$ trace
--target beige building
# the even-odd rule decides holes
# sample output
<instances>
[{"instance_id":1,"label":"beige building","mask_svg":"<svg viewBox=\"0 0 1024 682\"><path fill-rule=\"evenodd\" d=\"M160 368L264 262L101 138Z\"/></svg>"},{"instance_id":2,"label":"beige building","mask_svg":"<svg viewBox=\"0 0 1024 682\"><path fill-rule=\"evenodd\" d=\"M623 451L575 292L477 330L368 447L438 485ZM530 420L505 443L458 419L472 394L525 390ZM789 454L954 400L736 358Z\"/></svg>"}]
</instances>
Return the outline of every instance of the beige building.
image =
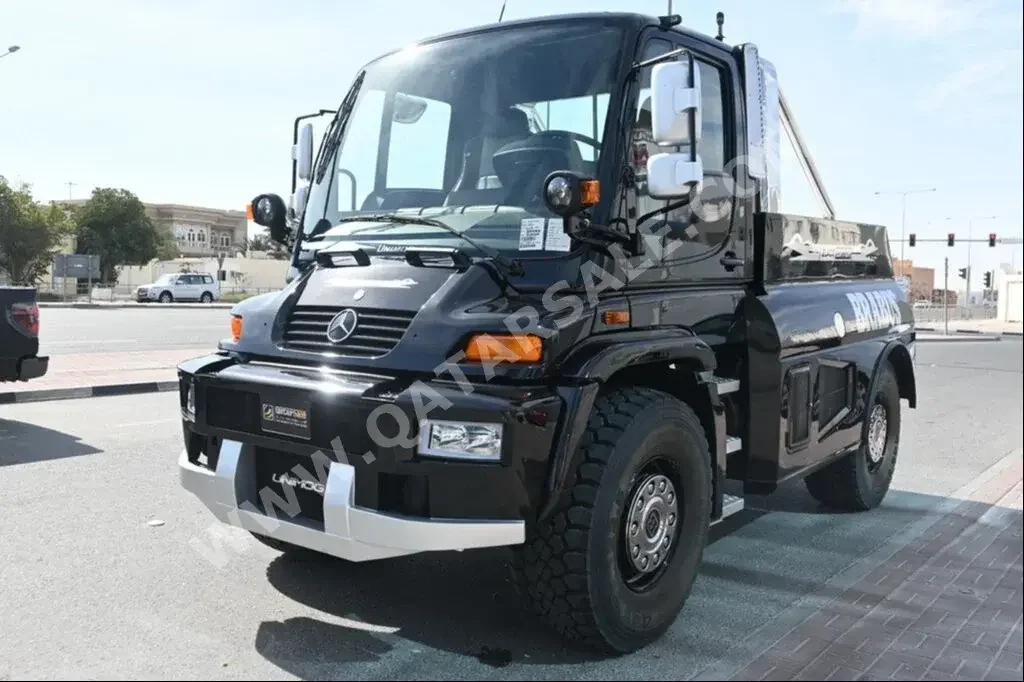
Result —
<instances>
[{"instance_id":1,"label":"beige building","mask_svg":"<svg viewBox=\"0 0 1024 682\"><path fill-rule=\"evenodd\" d=\"M245 212L175 204L144 203L147 215L159 226L169 231L178 247L181 257L191 258L215 257L221 254L230 258L246 251L248 240L248 224ZM84 204L87 199L76 199L65 203L76 205Z\"/></svg>"}]
</instances>

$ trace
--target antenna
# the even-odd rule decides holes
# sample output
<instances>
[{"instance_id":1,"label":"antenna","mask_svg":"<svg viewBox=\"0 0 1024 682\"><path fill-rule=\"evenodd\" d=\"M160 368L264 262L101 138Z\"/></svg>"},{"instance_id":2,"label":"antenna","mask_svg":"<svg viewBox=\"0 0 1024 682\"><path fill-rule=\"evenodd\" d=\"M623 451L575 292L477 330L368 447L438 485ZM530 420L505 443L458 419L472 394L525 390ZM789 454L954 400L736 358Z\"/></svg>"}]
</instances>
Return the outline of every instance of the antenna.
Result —
<instances>
[{"instance_id":1,"label":"antenna","mask_svg":"<svg viewBox=\"0 0 1024 682\"><path fill-rule=\"evenodd\" d=\"M724 22L724 13L720 11L716 13L716 21L718 28L718 33L716 39L720 41L724 41L724 35L722 31L723 26Z\"/></svg>"},{"instance_id":2,"label":"antenna","mask_svg":"<svg viewBox=\"0 0 1024 682\"><path fill-rule=\"evenodd\" d=\"M501 9L498 20L498 23L501 23L506 8L506 4L507 0L503 0L502 6Z\"/></svg>"}]
</instances>

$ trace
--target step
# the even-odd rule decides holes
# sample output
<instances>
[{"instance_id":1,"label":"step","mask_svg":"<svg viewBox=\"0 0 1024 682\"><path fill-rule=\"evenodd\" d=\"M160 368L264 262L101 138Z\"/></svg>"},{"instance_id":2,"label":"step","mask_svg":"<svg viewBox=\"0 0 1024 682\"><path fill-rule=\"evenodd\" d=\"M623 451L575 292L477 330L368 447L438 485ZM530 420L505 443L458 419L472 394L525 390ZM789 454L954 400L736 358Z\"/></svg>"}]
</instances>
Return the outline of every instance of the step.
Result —
<instances>
[{"instance_id":1,"label":"step","mask_svg":"<svg viewBox=\"0 0 1024 682\"><path fill-rule=\"evenodd\" d=\"M739 391L740 387L740 380L726 377L720 377L716 375L710 379L717 385L718 395L725 395Z\"/></svg>"},{"instance_id":2,"label":"step","mask_svg":"<svg viewBox=\"0 0 1024 682\"><path fill-rule=\"evenodd\" d=\"M742 449L742 439L738 437L734 436L727 436L726 449L727 454L731 454L737 452Z\"/></svg>"},{"instance_id":3,"label":"step","mask_svg":"<svg viewBox=\"0 0 1024 682\"><path fill-rule=\"evenodd\" d=\"M744 508L744 498L735 495L723 494L722 519L726 518L743 510Z\"/></svg>"}]
</instances>

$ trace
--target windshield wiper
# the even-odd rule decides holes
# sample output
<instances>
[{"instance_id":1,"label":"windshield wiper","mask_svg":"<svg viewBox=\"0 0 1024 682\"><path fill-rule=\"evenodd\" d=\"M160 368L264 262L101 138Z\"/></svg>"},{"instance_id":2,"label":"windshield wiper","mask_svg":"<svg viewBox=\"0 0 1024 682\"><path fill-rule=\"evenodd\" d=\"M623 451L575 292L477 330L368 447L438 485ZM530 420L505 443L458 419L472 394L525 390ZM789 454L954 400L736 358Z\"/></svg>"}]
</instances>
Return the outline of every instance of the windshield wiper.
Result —
<instances>
[{"instance_id":1,"label":"windshield wiper","mask_svg":"<svg viewBox=\"0 0 1024 682\"><path fill-rule=\"evenodd\" d=\"M349 217L338 220L335 224L340 224L352 222L375 222L401 224L431 226L440 228L464 240L485 254L493 262L505 271L503 275L506 279L510 276L521 276L525 274L521 263L515 259L509 259L498 251L476 241L441 221L429 218L391 214L378 215ZM363 230L356 230L346 236L353 236Z\"/></svg>"},{"instance_id":2,"label":"windshield wiper","mask_svg":"<svg viewBox=\"0 0 1024 682\"><path fill-rule=\"evenodd\" d=\"M354 107L355 102L365 77L365 71L361 71L357 77L342 103L339 107L337 113L325 135L323 146L316 170L316 182L321 183L330 166L334 161L334 155L342 138L349 118Z\"/></svg>"}]
</instances>

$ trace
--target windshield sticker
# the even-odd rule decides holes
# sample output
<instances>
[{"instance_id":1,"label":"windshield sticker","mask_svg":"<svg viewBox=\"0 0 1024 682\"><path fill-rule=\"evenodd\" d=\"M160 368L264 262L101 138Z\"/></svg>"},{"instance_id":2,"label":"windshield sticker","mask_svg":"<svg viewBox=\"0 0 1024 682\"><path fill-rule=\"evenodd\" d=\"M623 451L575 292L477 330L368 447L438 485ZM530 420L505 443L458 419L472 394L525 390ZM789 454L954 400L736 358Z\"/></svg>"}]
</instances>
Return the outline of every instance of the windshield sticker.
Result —
<instances>
[{"instance_id":1,"label":"windshield sticker","mask_svg":"<svg viewBox=\"0 0 1024 682\"><path fill-rule=\"evenodd\" d=\"M568 234L565 233L562 222L558 220L548 220L547 223L545 250L550 251L569 252L571 247L571 240Z\"/></svg>"},{"instance_id":2,"label":"windshield sticker","mask_svg":"<svg viewBox=\"0 0 1024 682\"><path fill-rule=\"evenodd\" d=\"M542 218L527 218L521 220L520 225L519 246L519 250L542 250L544 247L545 229L546 219Z\"/></svg>"}]
</instances>

